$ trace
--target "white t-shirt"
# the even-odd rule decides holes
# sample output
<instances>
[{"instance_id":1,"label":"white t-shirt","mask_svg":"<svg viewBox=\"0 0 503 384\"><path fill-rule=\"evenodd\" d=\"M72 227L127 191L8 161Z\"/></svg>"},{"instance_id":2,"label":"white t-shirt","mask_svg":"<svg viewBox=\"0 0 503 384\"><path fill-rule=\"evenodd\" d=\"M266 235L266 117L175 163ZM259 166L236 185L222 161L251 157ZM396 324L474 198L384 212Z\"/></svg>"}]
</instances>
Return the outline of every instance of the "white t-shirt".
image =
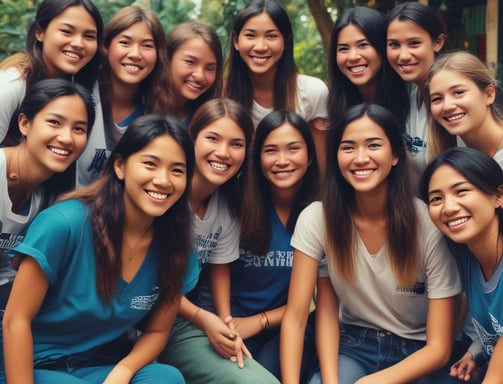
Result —
<instances>
[{"instance_id":1,"label":"white t-shirt","mask_svg":"<svg viewBox=\"0 0 503 384\"><path fill-rule=\"evenodd\" d=\"M298 73L297 78L296 112L308 122L310 122L317 118L328 118L327 101L328 103L328 89L326 85L322 80L315 77L299 74ZM268 114L274 110L273 108L265 108L253 100L251 115L255 128L261 120Z\"/></svg>"},{"instance_id":2,"label":"white t-shirt","mask_svg":"<svg viewBox=\"0 0 503 384\"><path fill-rule=\"evenodd\" d=\"M427 144L428 120L427 111L423 101L418 105L419 89L416 84L409 84L410 111L406 123L405 141L407 150L416 168L416 177L420 177L422 174L428 162L427 153Z\"/></svg>"},{"instance_id":3,"label":"white t-shirt","mask_svg":"<svg viewBox=\"0 0 503 384\"><path fill-rule=\"evenodd\" d=\"M13 67L0 72L0 142L2 142L7 134L11 118L25 97L26 89L26 82L22 77L22 75L17 68Z\"/></svg>"},{"instance_id":4,"label":"white t-shirt","mask_svg":"<svg viewBox=\"0 0 503 384\"><path fill-rule=\"evenodd\" d=\"M22 241L27 227L39 211L43 200L43 194L41 188L35 189L32 193L29 208L25 214L20 214L12 212L12 203L9 196L8 189L6 158L4 151L0 148L0 285L6 284L14 278L15 272L11 265L8 255L9 250Z\"/></svg>"},{"instance_id":5,"label":"white t-shirt","mask_svg":"<svg viewBox=\"0 0 503 384\"><path fill-rule=\"evenodd\" d=\"M361 239L357 236L356 276L354 281L349 283L337 276L337 272L330 269L326 263L322 263L319 272L320 278L329 276L333 287L339 299L341 323L386 330L405 338L420 340L426 340L426 322L428 306L428 299L436 299L450 297L461 293L461 284L455 261L449 252L443 236L430 220L426 206L417 199L415 205L418 217L417 230L419 251L415 285L406 287L400 286L396 280L390 265L386 245L374 255L370 255ZM322 260L328 252L323 208L321 202L313 202L299 216L291 243L294 248L317 260Z\"/></svg>"}]
</instances>

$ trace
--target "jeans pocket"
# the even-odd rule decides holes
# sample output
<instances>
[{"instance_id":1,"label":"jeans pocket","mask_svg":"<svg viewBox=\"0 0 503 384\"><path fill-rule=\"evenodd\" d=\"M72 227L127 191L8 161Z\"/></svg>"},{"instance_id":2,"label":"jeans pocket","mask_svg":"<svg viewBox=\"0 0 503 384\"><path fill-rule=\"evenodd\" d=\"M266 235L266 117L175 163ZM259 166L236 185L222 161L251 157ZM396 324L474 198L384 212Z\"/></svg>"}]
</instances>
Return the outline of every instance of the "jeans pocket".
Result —
<instances>
[{"instance_id":1,"label":"jeans pocket","mask_svg":"<svg viewBox=\"0 0 503 384\"><path fill-rule=\"evenodd\" d=\"M365 328L355 326L347 325L341 325L340 330L340 345L343 345L351 347L356 347L363 343L365 339L368 330Z\"/></svg>"}]
</instances>

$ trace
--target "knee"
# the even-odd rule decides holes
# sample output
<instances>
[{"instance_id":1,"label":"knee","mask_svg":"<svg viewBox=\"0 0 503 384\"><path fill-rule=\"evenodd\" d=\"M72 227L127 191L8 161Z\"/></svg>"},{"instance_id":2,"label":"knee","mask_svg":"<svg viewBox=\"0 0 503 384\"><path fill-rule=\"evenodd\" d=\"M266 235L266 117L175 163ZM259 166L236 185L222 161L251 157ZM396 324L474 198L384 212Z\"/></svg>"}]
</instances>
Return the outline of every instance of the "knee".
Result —
<instances>
[{"instance_id":1,"label":"knee","mask_svg":"<svg viewBox=\"0 0 503 384\"><path fill-rule=\"evenodd\" d=\"M176 368L172 366L160 363L154 363L148 365L139 371L138 371L131 382L133 384L185 384L185 380L181 372Z\"/></svg>"}]
</instances>

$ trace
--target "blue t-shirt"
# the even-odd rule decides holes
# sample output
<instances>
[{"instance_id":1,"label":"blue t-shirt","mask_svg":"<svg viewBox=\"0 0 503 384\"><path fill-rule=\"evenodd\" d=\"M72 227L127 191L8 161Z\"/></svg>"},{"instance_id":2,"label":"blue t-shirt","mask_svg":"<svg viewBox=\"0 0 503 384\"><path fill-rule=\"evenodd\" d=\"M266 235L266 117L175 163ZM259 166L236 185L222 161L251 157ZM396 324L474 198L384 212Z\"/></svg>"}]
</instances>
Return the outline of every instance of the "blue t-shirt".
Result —
<instances>
[{"instance_id":1,"label":"blue t-shirt","mask_svg":"<svg viewBox=\"0 0 503 384\"><path fill-rule=\"evenodd\" d=\"M484 351L488 356L492 355L496 343L499 338L503 336L503 261L500 260L499 265L489 280L486 281L478 261L473 255L467 246L458 244L450 249L454 249L453 254L457 260L471 315L474 327L482 343Z\"/></svg>"},{"instance_id":2,"label":"blue t-shirt","mask_svg":"<svg viewBox=\"0 0 503 384\"><path fill-rule=\"evenodd\" d=\"M286 305L293 258L293 249L290 244L291 234L285 227L278 217L275 211L271 208L270 217L272 228L272 237L268 252L264 255L258 256L241 249L239 259L231 264L231 312L233 316L240 317L250 316L261 312Z\"/></svg>"},{"instance_id":3,"label":"blue t-shirt","mask_svg":"<svg viewBox=\"0 0 503 384\"><path fill-rule=\"evenodd\" d=\"M89 208L76 200L69 200L57 204L41 212L30 226L23 242L12 250L12 254L25 254L36 260L49 281L49 287L41 307L32 323L34 350L34 364L79 354L105 344L124 334L138 323L153 307L159 297L158 276L159 244L153 241L140 268L129 284L119 277L116 294L109 303L101 299L96 287L96 258L94 253L92 228L89 216ZM192 256L181 295L193 288L197 279L197 261Z\"/></svg>"}]
</instances>

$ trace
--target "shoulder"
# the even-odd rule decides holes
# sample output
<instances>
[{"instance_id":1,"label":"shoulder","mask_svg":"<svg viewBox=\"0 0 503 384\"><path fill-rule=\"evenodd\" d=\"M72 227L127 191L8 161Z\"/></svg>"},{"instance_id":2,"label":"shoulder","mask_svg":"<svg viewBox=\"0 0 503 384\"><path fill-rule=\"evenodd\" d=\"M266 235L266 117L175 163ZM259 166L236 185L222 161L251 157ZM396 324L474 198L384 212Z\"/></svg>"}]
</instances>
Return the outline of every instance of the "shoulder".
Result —
<instances>
[{"instance_id":1,"label":"shoulder","mask_svg":"<svg viewBox=\"0 0 503 384\"><path fill-rule=\"evenodd\" d=\"M302 74L297 74L297 83L298 89L307 92L328 92L328 88L324 81L320 79L315 77Z\"/></svg>"}]
</instances>

